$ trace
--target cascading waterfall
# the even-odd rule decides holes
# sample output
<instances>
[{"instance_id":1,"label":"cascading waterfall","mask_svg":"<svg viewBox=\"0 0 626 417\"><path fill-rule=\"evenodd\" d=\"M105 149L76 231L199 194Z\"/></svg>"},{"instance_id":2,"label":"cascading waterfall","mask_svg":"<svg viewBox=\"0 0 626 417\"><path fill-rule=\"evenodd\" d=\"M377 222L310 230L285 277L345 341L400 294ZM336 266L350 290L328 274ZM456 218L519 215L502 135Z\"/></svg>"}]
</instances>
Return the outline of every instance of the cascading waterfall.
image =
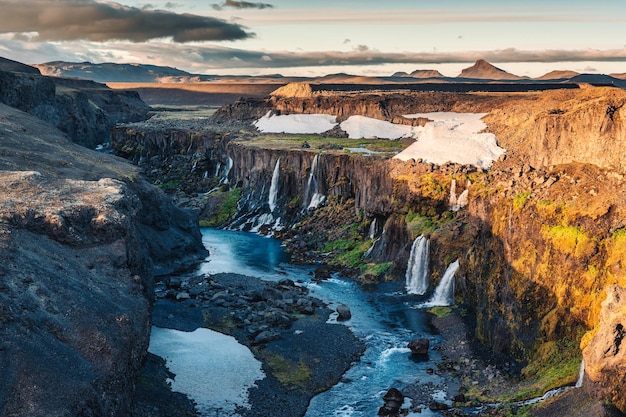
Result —
<instances>
[{"instance_id":1,"label":"cascading waterfall","mask_svg":"<svg viewBox=\"0 0 626 417\"><path fill-rule=\"evenodd\" d=\"M271 213L276 209L277 203L278 194L278 190L280 171L280 159L278 159L275 166L272 177L270 186L268 202Z\"/></svg>"},{"instance_id":2,"label":"cascading waterfall","mask_svg":"<svg viewBox=\"0 0 626 417\"><path fill-rule=\"evenodd\" d=\"M429 301L421 305L423 307L449 306L454 304L454 276L459 267L459 262L458 259L449 265L445 272L441 281L436 288L433 295Z\"/></svg>"},{"instance_id":3,"label":"cascading waterfall","mask_svg":"<svg viewBox=\"0 0 626 417\"><path fill-rule=\"evenodd\" d=\"M585 368L585 364L584 360L582 360L579 371L579 373L577 381L575 385L576 388L580 388L582 387L584 382Z\"/></svg>"},{"instance_id":4,"label":"cascading waterfall","mask_svg":"<svg viewBox=\"0 0 626 417\"><path fill-rule=\"evenodd\" d=\"M428 270L429 256L429 240L422 235L420 235L415 240L412 246L405 276L406 278L406 284L405 284L407 293L422 295L427 291L429 284Z\"/></svg>"},{"instance_id":5,"label":"cascading waterfall","mask_svg":"<svg viewBox=\"0 0 626 417\"><path fill-rule=\"evenodd\" d=\"M377 220L379 220L375 217L371 223L370 225L369 232L369 239L375 239L377 234Z\"/></svg>"},{"instance_id":6,"label":"cascading waterfall","mask_svg":"<svg viewBox=\"0 0 626 417\"><path fill-rule=\"evenodd\" d=\"M310 174L308 179L307 186L305 194L304 207L308 209L315 209L325 202L326 198L323 194L319 193L319 189L317 176L317 172L319 168L319 155L321 154L316 154L313 160L311 167Z\"/></svg>"},{"instance_id":7,"label":"cascading waterfall","mask_svg":"<svg viewBox=\"0 0 626 417\"><path fill-rule=\"evenodd\" d=\"M234 163L233 159L229 156L227 162L224 173L221 180L220 179L220 184L227 184L229 183L228 176L232 168Z\"/></svg>"},{"instance_id":8,"label":"cascading waterfall","mask_svg":"<svg viewBox=\"0 0 626 417\"><path fill-rule=\"evenodd\" d=\"M462 208L467 206L469 201L469 188L471 183L468 179L465 190L459 195L456 195L456 181L452 178L449 199L449 209L454 212L458 211Z\"/></svg>"}]
</instances>

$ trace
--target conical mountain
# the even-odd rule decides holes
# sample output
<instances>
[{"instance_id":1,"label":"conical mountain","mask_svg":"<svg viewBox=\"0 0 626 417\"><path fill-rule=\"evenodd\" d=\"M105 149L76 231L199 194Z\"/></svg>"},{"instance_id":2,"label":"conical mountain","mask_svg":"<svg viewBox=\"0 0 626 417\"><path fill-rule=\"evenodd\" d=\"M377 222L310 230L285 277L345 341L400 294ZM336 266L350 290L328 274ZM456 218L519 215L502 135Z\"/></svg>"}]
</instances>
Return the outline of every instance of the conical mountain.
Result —
<instances>
[{"instance_id":1,"label":"conical mountain","mask_svg":"<svg viewBox=\"0 0 626 417\"><path fill-rule=\"evenodd\" d=\"M513 74L512 74L494 66L488 62L482 59L477 60L473 66L463 69L457 78L489 79L490 80L519 80L523 78Z\"/></svg>"}]
</instances>

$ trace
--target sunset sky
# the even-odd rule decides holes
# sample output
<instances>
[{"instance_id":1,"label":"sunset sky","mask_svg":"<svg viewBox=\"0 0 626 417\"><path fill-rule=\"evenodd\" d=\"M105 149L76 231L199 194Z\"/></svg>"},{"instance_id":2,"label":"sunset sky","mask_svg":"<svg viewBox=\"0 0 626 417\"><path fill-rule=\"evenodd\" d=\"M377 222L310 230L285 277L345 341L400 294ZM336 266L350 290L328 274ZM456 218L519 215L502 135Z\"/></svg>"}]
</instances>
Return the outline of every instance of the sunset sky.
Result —
<instances>
[{"instance_id":1,"label":"sunset sky","mask_svg":"<svg viewBox=\"0 0 626 417\"><path fill-rule=\"evenodd\" d=\"M416 69L437 69L445 75L454 76L480 57L516 75L539 76L553 69L566 69L594 73L626 73L626 0L581 1L539 0L512 1L500 0L440 0L436 1L406 0L268 0L262 1L121 0L117 2L88 0L0 0L0 56L32 64L56 60L101 62L140 63L171 66L195 73L214 74L250 74L319 75L341 72L369 75L389 75L397 71L411 72Z\"/></svg>"}]
</instances>

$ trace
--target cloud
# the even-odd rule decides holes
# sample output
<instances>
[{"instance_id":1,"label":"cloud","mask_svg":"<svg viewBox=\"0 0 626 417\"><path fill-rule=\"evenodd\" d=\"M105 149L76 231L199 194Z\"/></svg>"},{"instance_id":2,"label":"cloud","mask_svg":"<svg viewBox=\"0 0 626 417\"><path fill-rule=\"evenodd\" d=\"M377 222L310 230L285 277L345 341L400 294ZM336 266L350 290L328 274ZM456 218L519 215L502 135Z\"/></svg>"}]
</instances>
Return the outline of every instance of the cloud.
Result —
<instances>
[{"instance_id":1,"label":"cloud","mask_svg":"<svg viewBox=\"0 0 626 417\"><path fill-rule=\"evenodd\" d=\"M227 0L223 3L219 4L212 4L212 7L217 10L222 10L228 7L239 9L262 9L271 8L275 7L271 4L254 2L229 0Z\"/></svg>"},{"instance_id":2,"label":"cloud","mask_svg":"<svg viewBox=\"0 0 626 417\"><path fill-rule=\"evenodd\" d=\"M86 40L100 42L115 40L127 40L133 42L141 42L161 38L170 38L175 42L238 40L252 37L253 34L246 32L242 26L211 17L188 14L177 14L169 11L142 9L111 2L97 2L93 0L29 0L25 6L24 0L0 0L0 33L12 33L37 32L39 41L59 41Z\"/></svg>"}]
</instances>

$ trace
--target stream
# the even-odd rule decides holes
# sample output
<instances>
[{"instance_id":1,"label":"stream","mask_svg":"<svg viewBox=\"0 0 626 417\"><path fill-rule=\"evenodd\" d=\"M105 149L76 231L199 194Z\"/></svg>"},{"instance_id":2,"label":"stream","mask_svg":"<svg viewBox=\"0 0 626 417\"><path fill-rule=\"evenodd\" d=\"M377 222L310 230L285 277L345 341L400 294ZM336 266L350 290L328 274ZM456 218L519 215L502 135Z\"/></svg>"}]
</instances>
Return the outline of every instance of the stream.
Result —
<instances>
[{"instance_id":1,"label":"stream","mask_svg":"<svg viewBox=\"0 0 626 417\"><path fill-rule=\"evenodd\" d=\"M273 281L289 278L309 288L311 295L321 299L332 308L339 304L348 304L352 313L352 319L337 325L347 325L357 337L365 342L366 350L360 361L355 362L337 385L313 398L307 410L306 417L353 416L375 416L383 404L382 397L389 388L395 387L399 389L419 381L423 391L415 405L421 406L421 413L412 413L408 415L421 417L438 416L442 414L429 410L428 406L432 400L450 403L446 395L447 388L443 379L432 371L441 358L439 353L432 349L441 339L430 330L428 313L414 306L425 301L424 297L406 294L403 283L386 283L364 288L350 280L335 275L330 279L318 283L312 282L312 267L292 265L278 240L250 233L215 229L202 229L203 241L211 254L199 268L197 274L236 273ZM407 347L408 342L418 337L430 339L431 351L427 358L415 359ZM329 321L336 321L332 314ZM411 405L407 399L405 406Z\"/></svg>"}]
</instances>

